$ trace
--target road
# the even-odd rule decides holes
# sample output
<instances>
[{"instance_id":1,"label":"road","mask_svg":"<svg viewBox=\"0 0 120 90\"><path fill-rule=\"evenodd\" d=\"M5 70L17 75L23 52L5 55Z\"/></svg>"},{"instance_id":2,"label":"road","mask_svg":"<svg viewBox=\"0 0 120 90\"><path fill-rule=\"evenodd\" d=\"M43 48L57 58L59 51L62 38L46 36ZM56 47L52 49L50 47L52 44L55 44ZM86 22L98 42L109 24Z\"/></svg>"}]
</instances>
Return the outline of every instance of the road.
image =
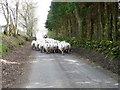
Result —
<instances>
[{"instance_id":1,"label":"road","mask_svg":"<svg viewBox=\"0 0 120 90\"><path fill-rule=\"evenodd\" d=\"M111 77L110 75L98 67L85 62L85 61L78 58L79 57L73 54L67 54L63 55L59 54L51 54L41 53L37 51L33 51L30 57L29 56L30 64L29 66L28 64L26 71L27 73L22 76L21 80L24 79L22 83L20 84L17 83L12 87L17 88L15 87L20 88L118 88L118 81L112 78Z\"/></svg>"}]
</instances>

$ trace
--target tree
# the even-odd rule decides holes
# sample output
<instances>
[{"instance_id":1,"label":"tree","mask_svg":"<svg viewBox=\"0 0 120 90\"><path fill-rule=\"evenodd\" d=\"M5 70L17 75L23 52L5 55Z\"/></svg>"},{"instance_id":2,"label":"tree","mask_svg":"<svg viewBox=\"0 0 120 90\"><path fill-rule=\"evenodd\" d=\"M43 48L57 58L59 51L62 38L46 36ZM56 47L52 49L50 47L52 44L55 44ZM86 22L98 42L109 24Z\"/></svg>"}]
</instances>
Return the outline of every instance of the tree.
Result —
<instances>
[{"instance_id":1,"label":"tree","mask_svg":"<svg viewBox=\"0 0 120 90\"><path fill-rule=\"evenodd\" d=\"M51 5L51 9L50 9L46 23L46 28L48 28L48 30L52 30L55 31L56 35L56 37L77 37L82 39L99 40L104 40L117 41L119 36L120 31L118 29L118 23L119 25L118 18L119 12L118 8L118 3L116 2L95 2L91 3L87 2L66 2L62 3L58 2L59 3L53 2Z\"/></svg>"},{"instance_id":2,"label":"tree","mask_svg":"<svg viewBox=\"0 0 120 90\"><path fill-rule=\"evenodd\" d=\"M7 5L9 5L7 0L1 0L1 4L2 12L6 20L7 24L4 31L4 34L7 34L5 35L9 34L9 23L10 19L9 6Z\"/></svg>"},{"instance_id":3,"label":"tree","mask_svg":"<svg viewBox=\"0 0 120 90\"><path fill-rule=\"evenodd\" d=\"M37 23L37 19L34 14L35 10L35 6L34 3L30 2L25 2L22 4L22 8L20 13L20 17L18 18L20 18L19 23L23 28L24 29L26 30L28 36L33 36L33 35L35 31L35 24Z\"/></svg>"},{"instance_id":4,"label":"tree","mask_svg":"<svg viewBox=\"0 0 120 90\"><path fill-rule=\"evenodd\" d=\"M13 1L11 6L10 4L11 3L6 0L1 0L1 4L0 2L1 6L1 9L3 14L5 18L7 23L6 27L4 31L4 33L10 35L15 35L13 36L17 35L17 26L18 16L18 12L19 8L18 10L19 6L19 0L18 0L14 2Z\"/></svg>"}]
</instances>

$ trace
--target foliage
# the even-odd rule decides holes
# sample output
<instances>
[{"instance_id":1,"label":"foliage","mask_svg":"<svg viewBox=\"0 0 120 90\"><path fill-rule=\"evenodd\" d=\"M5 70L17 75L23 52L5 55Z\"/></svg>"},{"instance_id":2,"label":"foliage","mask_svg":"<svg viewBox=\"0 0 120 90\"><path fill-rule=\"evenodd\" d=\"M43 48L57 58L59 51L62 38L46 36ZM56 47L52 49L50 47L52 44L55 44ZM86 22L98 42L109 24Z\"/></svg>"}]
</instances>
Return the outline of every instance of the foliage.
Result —
<instances>
[{"instance_id":1,"label":"foliage","mask_svg":"<svg viewBox=\"0 0 120 90\"><path fill-rule=\"evenodd\" d=\"M118 29L119 24L118 17L119 16L118 11L118 3L109 2L105 3L105 2L84 3L76 2L78 3L72 2L63 2L65 3L57 2L52 2L51 6L47 19L46 24L46 28L48 28L48 30L54 31L56 32L56 36L65 37L78 37L86 39L95 40L104 40L117 41L120 39L120 35L117 33L120 33L120 32Z\"/></svg>"},{"instance_id":2,"label":"foliage","mask_svg":"<svg viewBox=\"0 0 120 90\"><path fill-rule=\"evenodd\" d=\"M0 55L8 55L11 51L13 49L17 47L21 47L19 46L24 44L26 39L22 36L12 37L14 36L7 36L3 34L0 34L0 41L1 39L0 44Z\"/></svg>"},{"instance_id":3,"label":"foliage","mask_svg":"<svg viewBox=\"0 0 120 90\"><path fill-rule=\"evenodd\" d=\"M6 45L0 42L0 55L8 55L9 52L7 52L11 50L9 48L8 45Z\"/></svg>"},{"instance_id":4,"label":"foliage","mask_svg":"<svg viewBox=\"0 0 120 90\"><path fill-rule=\"evenodd\" d=\"M110 58L110 60L112 60L120 57L119 53L120 49L120 40L119 42L120 36L119 34L120 32L118 28L119 24L118 15L119 17L118 8L118 3L116 2L95 2L91 3L79 2L71 2L57 3L53 2L51 5L51 9L50 9L46 23L46 28L48 28L48 30L51 30L50 33L55 34L51 36L59 40L64 40L69 42L73 45L71 46L74 47L90 49L100 52L105 55L105 56ZM52 35L50 34L49 34L50 36Z\"/></svg>"},{"instance_id":5,"label":"foliage","mask_svg":"<svg viewBox=\"0 0 120 90\"><path fill-rule=\"evenodd\" d=\"M63 2L65 3L61 3L59 2L55 3L53 2L51 6L51 10L49 12L47 20L45 24L46 24L46 28L48 28L50 30L55 30L62 27L62 23L60 22L63 17L64 19L64 15L65 17L68 13L69 14L73 12L75 7L74 8L74 4L69 2L70 3Z\"/></svg>"},{"instance_id":6,"label":"foliage","mask_svg":"<svg viewBox=\"0 0 120 90\"><path fill-rule=\"evenodd\" d=\"M73 37L74 38L55 38L58 40L63 41L64 40L70 43L71 43L72 47L74 48L78 47L76 48L84 48L94 50L100 52L110 59L111 60L115 59L116 58L120 58L120 41L115 42L106 40L89 40L77 38Z\"/></svg>"},{"instance_id":7,"label":"foliage","mask_svg":"<svg viewBox=\"0 0 120 90\"><path fill-rule=\"evenodd\" d=\"M56 36L56 35L55 31L50 31L49 30L48 35L50 38L55 38Z\"/></svg>"}]
</instances>

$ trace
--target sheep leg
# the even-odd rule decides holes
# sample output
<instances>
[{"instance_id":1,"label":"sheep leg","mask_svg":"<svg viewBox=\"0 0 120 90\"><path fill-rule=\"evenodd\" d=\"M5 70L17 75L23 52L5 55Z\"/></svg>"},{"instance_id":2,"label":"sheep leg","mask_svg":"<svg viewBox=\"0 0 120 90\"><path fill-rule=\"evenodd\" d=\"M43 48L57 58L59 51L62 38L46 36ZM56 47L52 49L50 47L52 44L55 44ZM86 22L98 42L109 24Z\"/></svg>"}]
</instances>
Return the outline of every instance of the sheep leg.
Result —
<instances>
[{"instance_id":1,"label":"sheep leg","mask_svg":"<svg viewBox=\"0 0 120 90\"><path fill-rule=\"evenodd\" d=\"M64 51L62 49L62 55L64 55Z\"/></svg>"},{"instance_id":2,"label":"sheep leg","mask_svg":"<svg viewBox=\"0 0 120 90\"><path fill-rule=\"evenodd\" d=\"M32 46L32 50L34 50L34 46Z\"/></svg>"},{"instance_id":3,"label":"sheep leg","mask_svg":"<svg viewBox=\"0 0 120 90\"><path fill-rule=\"evenodd\" d=\"M68 48L67 51L68 55L70 52Z\"/></svg>"}]
</instances>

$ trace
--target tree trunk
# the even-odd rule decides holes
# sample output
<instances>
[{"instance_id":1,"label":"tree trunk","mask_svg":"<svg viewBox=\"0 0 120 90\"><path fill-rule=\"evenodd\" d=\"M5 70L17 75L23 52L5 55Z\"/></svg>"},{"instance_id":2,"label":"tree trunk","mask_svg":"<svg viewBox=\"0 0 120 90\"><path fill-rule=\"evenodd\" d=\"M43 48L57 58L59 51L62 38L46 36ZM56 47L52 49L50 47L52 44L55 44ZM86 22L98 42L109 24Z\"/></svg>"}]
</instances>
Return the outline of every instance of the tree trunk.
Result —
<instances>
[{"instance_id":1,"label":"tree trunk","mask_svg":"<svg viewBox=\"0 0 120 90\"><path fill-rule=\"evenodd\" d=\"M82 31L81 26L81 22L78 9L77 4L75 6L75 14L76 20L78 24L78 33L80 36L81 38L81 33Z\"/></svg>"},{"instance_id":2,"label":"tree trunk","mask_svg":"<svg viewBox=\"0 0 120 90\"><path fill-rule=\"evenodd\" d=\"M19 4L19 0L18 1L17 3L16 1L16 15L15 28L15 33L13 34L17 35L18 33L17 25L18 23L18 10Z\"/></svg>"},{"instance_id":3,"label":"tree trunk","mask_svg":"<svg viewBox=\"0 0 120 90\"><path fill-rule=\"evenodd\" d=\"M102 9L100 9L104 7L101 7L101 3L99 3L99 8L98 6L99 12L99 16L100 28L101 32L100 30L100 39L103 39L104 37L103 27L102 20L102 16L103 12L102 14Z\"/></svg>"},{"instance_id":4,"label":"tree trunk","mask_svg":"<svg viewBox=\"0 0 120 90\"><path fill-rule=\"evenodd\" d=\"M90 40L94 39L93 38L93 32L94 34L93 29L93 23L94 25L92 18L91 20L91 24L90 35Z\"/></svg>"},{"instance_id":5,"label":"tree trunk","mask_svg":"<svg viewBox=\"0 0 120 90\"><path fill-rule=\"evenodd\" d=\"M118 32L117 23L118 19L117 21L118 17L118 3L114 3L113 18L113 29L114 27L113 32L113 41L117 41L118 35L117 37Z\"/></svg>"}]
</instances>

